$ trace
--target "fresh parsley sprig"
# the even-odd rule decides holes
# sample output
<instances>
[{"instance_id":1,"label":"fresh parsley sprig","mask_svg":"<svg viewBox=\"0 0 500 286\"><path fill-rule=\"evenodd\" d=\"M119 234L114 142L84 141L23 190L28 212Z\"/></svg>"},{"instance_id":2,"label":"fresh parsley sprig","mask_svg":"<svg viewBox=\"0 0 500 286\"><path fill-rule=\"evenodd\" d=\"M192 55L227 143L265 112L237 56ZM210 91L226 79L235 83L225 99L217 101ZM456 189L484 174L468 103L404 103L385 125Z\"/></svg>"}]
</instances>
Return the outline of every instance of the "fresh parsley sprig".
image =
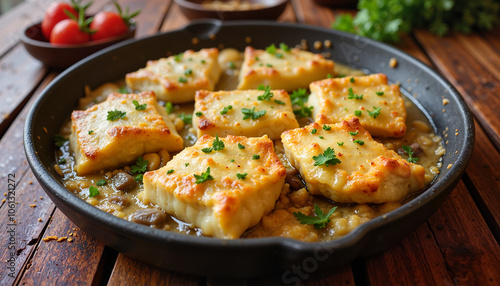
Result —
<instances>
[{"instance_id":1,"label":"fresh parsley sprig","mask_svg":"<svg viewBox=\"0 0 500 286\"><path fill-rule=\"evenodd\" d=\"M414 152L410 146L406 145L402 145L402 149L407 153L409 157L408 157L407 161L411 163L415 163L420 160L418 159L420 158L414 157L413 158Z\"/></svg>"},{"instance_id":2,"label":"fresh parsley sprig","mask_svg":"<svg viewBox=\"0 0 500 286\"><path fill-rule=\"evenodd\" d=\"M251 118L252 120L256 120L265 115L267 111L263 110L259 111L255 111L255 107L251 108L253 109L243 108L242 107L242 112L244 116L243 119L244 120Z\"/></svg>"},{"instance_id":3,"label":"fresh parsley sprig","mask_svg":"<svg viewBox=\"0 0 500 286\"><path fill-rule=\"evenodd\" d=\"M336 157L334 149L333 149L329 147L322 153L321 153L317 156L313 156L313 160L315 161L314 166L319 166L324 165L327 167L330 165L336 165L341 163L341 161L337 158Z\"/></svg>"},{"instance_id":4,"label":"fresh parsley sprig","mask_svg":"<svg viewBox=\"0 0 500 286\"><path fill-rule=\"evenodd\" d=\"M336 211L337 207L338 206L336 206L329 211L326 215L322 211L317 204L314 204L314 212L315 216L309 216L304 214L300 212L297 212L293 213L297 220L302 224L313 225L315 229L320 229L326 227L327 225L330 221L330 216Z\"/></svg>"},{"instance_id":5,"label":"fresh parsley sprig","mask_svg":"<svg viewBox=\"0 0 500 286\"><path fill-rule=\"evenodd\" d=\"M120 111L116 109L113 111L108 111L107 116L107 120L110 121L116 121L116 120L125 118L126 114L126 112Z\"/></svg>"},{"instance_id":6,"label":"fresh parsley sprig","mask_svg":"<svg viewBox=\"0 0 500 286\"><path fill-rule=\"evenodd\" d=\"M380 114L381 109L382 108L378 107L373 106L374 110L372 111L367 110L368 114L374 119L378 117Z\"/></svg>"},{"instance_id":7,"label":"fresh parsley sprig","mask_svg":"<svg viewBox=\"0 0 500 286\"><path fill-rule=\"evenodd\" d=\"M266 86L265 89L264 94L258 96L257 99L260 101L265 101L263 100L270 101L273 96L273 93L269 90L271 90L270 86Z\"/></svg>"},{"instance_id":8,"label":"fresh parsley sprig","mask_svg":"<svg viewBox=\"0 0 500 286\"><path fill-rule=\"evenodd\" d=\"M354 94L352 89L351 86L348 90L348 99L352 99L361 100L363 99L363 94L359 95L358 94Z\"/></svg>"},{"instance_id":9,"label":"fresh parsley sprig","mask_svg":"<svg viewBox=\"0 0 500 286\"><path fill-rule=\"evenodd\" d=\"M210 147L202 148L202 151L207 154L212 152L213 151L222 151L225 147L225 145L223 141L219 139L218 135L216 133L216 137L212 143L212 147Z\"/></svg>"},{"instance_id":10,"label":"fresh parsley sprig","mask_svg":"<svg viewBox=\"0 0 500 286\"><path fill-rule=\"evenodd\" d=\"M207 167L206 171L201 173L201 175L193 174L193 175L196 179L195 183L197 184L201 184L209 180L214 180L213 176L210 175L210 167Z\"/></svg>"},{"instance_id":11,"label":"fresh parsley sprig","mask_svg":"<svg viewBox=\"0 0 500 286\"><path fill-rule=\"evenodd\" d=\"M135 110L145 110L147 105L146 103L142 104L138 104L140 103L136 100L134 100L132 101L135 107Z\"/></svg>"}]
</instances>

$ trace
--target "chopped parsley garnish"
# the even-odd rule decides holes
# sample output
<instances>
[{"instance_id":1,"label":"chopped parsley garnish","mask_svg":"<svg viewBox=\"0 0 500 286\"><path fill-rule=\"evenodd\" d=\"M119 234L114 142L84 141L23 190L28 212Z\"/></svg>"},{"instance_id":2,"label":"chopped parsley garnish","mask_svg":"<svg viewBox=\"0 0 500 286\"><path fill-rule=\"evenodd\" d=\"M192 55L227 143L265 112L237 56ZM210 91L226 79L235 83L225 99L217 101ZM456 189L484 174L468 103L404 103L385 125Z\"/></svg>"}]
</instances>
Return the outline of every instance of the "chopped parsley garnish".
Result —
<instances>
[{"instance_id":1,"label":"chopped parsley garnish","mask_svg":"<svg viewBox=\"0 0 500 286\"><path fill-rule=\"evenodd\" d=\"M273 65L269 63L267 63L266 66L269 67L273 67Z\"/></svg>"},{"instance_id":2,"label":"chopped parsley garnish","mask_svg":"<svg viewBox=\"0 0 500 286\"><path fill-rule=\"evenodd\" d=\"M213 151L220 151L224 149L225 147L225 145L223 141L219 139L218 135L216 133L216 137L212 143L212 147L210 147L202 148L202 151L207 154L212 152Z\"/></svg>"},{"instance_id":3,"label":"chopped parsley garnish","mask_svg":"<svg viewBox=\"0 0 500 286\"><path fill-rule=\"evenodd\" d=\"M364 145L364 141L356 139L356 140L353 141L353 143L356 143L360 145Z\"/></svg>"},{"instance_id":4,"label":"chopped parsley garnish","mask_svg":"<svg viewBox=\"0 0 500 286\"><path fill-rule=\"evenodd\" d=\"M285 105L285 102L284 102L280 100L276 100L275 98L274 102L280 105Z\"/></svg>"},{"instance_id":5,"label":"chopped parsley garnish","mask_svg":"<svg viewBox=\"0 0 500 286\"><path fill-rule=\"evenodd\" d=\"M107 120L110 121L114 121L116 120L125 118L126 114L126 112L120 111L115 109L114 111L108 111L107 116Z\"/></svg>"},{"instance_id":6,"label":"chopped parsley garnish","mask_svg":"<svg viewBox=\"0 0 500 286\"><path fill-rule=\"evenodd\" d=\"M201 60L201 63L204 64L207 62L205 60Z\"/></svg>"},{"instance_id":7,"label":"chopped parsley garnish","mask_svg":"<svg viewBox=\"0 0 500 286\"><path fill-rule=\"evenodd\" d=\"M302 117L306 118L312 116L312 108L314 107L309 107L305 106L306 101L307 102L309 95L306 89L300 88L291 93L290 96L291 101L292 105L300 107L293 110L294 114L298 117Z\"/></svg>"},{"instance_id":8,"label":"chopped parsley garnish","mask_svg":"<svg viewBox=\"0 0 500 286\"><path fill-rule=\"evenodd\" d=\"M312 115L312 111L313 107L312 106L310 107L303 106L299 109L297 109L293 110L293 111L296 116L300 118L300 117L304 118L311 117Z\"/></svg>"},{"instance_id":9,"label":"chopped parsley garnish","mask_svg":"<svg viewBox=\"0 0 500 286\"><path fill-rule=\"evenodd\" d=\"M124 94L129 93L127 86L122 86L118 89L118 93L120 93Z\"/></svg>"},{"instance_id":10,"label":"chopped parsley garnish","mask_svg":"<svg viewBox=\"0 0 500 286\"><path fill-rule=\"evenodd\" d=\"M243 144L239 143L238 144L238 149L245 149L245 146Z\"/></svg>"},{"instance_id":11,"label":"chopped parsley garnish","mask_svg":"<svg viewBox=\"0 0 500 286\"><path fill-rule=\"evenodd\" d=\"M356 99L360 100L363 99L363 94L360 95L354 94L352 89L351 86L348 90L348 99Z\"/></svg>"},{"instance_id":12,"label":"chopped parsley garnish","mask_svg":"<svg viewBox=\"0 0 500 286\"><path fill-rule=\"evenodd\" d=\"M253 156L252 154L252 159L255 160L256 160L260 159L260 155L256 154L254 154Z\"/></svg>"},{"instance_id":13,"label":"chopped parsley garnish","mask_svg":"<svg viewBox=\"0 0 500 286\"><path fill-rule=\"evenodd\" d=\"M268 52L270 54L275 54L277 49L276 48L275 44L274 43L270 45L271 46L266 47L266 52Z\"/></svg>"},{"instance_id":14,"label":"chopped parsley garnish","mask_svg":"<svg viewBox=\"0 0 500 286\"><path fill-rule=\"evenodd\" d=\"M356 82L355 81L355 80L352 76L350 79L351 84L352 83Z\"/></svg>"},{"instance_id":15,"label":"chopped parsley garnish","mask_svg":"<svg viewBox=\"0 0 500 286\"><path fill-rule=\"evenodd\" d=\"M169 169L167 172L167 174L172 174L174 171L174 169Z\"/></svg>"},{"instance_id":16,"label":"chopped parsley garnish","mask_svg":"<svg viewBox=\"0 0 500 286\"><path fill-rule=\"evenodd\" d=\"M190 164L189 163L185 163L185 167L188 167Z\"/></svg>"},{"instance_id":17,"label":"chopped parsley garnish","mask_svg":"<svg viewBox=\"0 0 500 286\"><path fill-rule=\"evenodd\" d=\"M99 189L93 186L90 186L89 189L89 197L94 197L100 194L99 190L97 190Z\"/></svg>"},{"instance_id":18,"label":"chopped parsley garnish","mask_svg":"<svg viewBox=\"0 0 500 286\"><path fill-rule=\"evenodd\" d=\"M234 158L233 160L232 158L230 162L235 162Z\"/></svg>"},{"instance_id":19,"label":"chopped parsley garnish","mask_svg":"<svg viewBox=\"0 0 500 286\"><path fill-rule=\"evenodd\" d=\"M238 179L245 180L248 174L249 173L245 173L243 174L237 173L236 175Z\"/></svg>"},{"instance_id":20,"label":"chopped parsley garnish","mask_svg":"<svg viewBox=\"0 0 500 286\"><path fill-rule=\"evenodd\" d=\"M60 164L65 164L66 163L66 159L64 158L60 158L58 162Z\"/></svg>"},{"instance_id":21,"label":"chopped parsley garnish","mask_svg":"<svg viewBox=\"0 0 500 286\"><path fill-rule=\"evenodd\" d=\"M219 113L222 115L227 114L229 111L230 110L232 109L232 105L230 105L223 108L223 110Z\"/></svg>"},{"instance_id":22,"label":"chopped parsley garnish","mask_svg":"<svg viewBox=\"0 0 500 286\"><path fill-rule=\"evenodd\" d=\"M321 139L325 139L323 138L325 137L320 135L319 138Z\"/></svg>"},{"instance_id":23,"label":"chopped parsley garnish","mask_svg":"<svg viewBox=\"0 0 500 286\"><path fill-rule=\"evenodd\" d=\"M362 115L362 111L360 110L355 110L354 113L354 115L359 117L360 116Z\"/></svg>"},{"instance_id":24,"label":"chopped parsley garnish","mask_svg":"<svg viewBox=\"0 0 500 286\"><path fill-rule=\"evenodd\" d=\"M183 53L179 53L181 54L174 55L174 60L177 62L179 62L181 59L182 61Z\"/></svg>"},{"instance_id":25,"label":"chopped parsley garnish","mask_svg":"<svg viewBox=\"0 0 500 286\"><path fill-rule=\"evenodd\" d=\"M171 102L167 102L165 106L165 109L168 114L170 114L174 112L175 110L175 108L174 108L172 103Z\"/></svg>"},{"instance_id":26,"label":"chopped parsley garnish","mask_svg":"<svg viewBox=\"0 0 500 286\"><path fill-rule=\"evenodd\" d=\"M378 96L380 96L384 95L384 92L383 91L380 91L376 92L377 97Z\"/></svg>"},{"instance_id":27,"label":"chopped parsley garnish","mask_svg":"<svg viewBox=\"0 0 500 286\"><path fill-rule=\"evenodd\" d=\"M184 75L188 76L193 74L193 73L192 69L187 69L184 73Z\"/></svg>"},{"instance_id":28,"label":"chopped parsley garnish","mask_svg":"<svg viewBox=\"0 0 500 286\"><path fill-rule=\"evenodd\" d=\"M334 213L337 208L337 206L334 207L326 214L326 216L316 203L314 206L314 210L315 216L309 216L304 214L300 212L297 212L293 213L297 220L302 224L313 225L315 229L320 229L326 227L327 225L330 221L330 216Z\"/></svg>"},{"instance_id":29,"label":"chopped parsley garnish","mask_svg":"<svg viewBox=\"0 0 500 286\"><path fill-rule=\"evenodd\" d=\"M143 181L143 174L137 174L134 178L136 181L141 182Z\"/></svg>"},{"instance_id":30,"label":"chopped parsley garnish","mask_svg":"<svg viewBox=\"0 0 500 286\"><path fill-rule=\"evenodd\" d=\"M228 67L231 69L235 69L236 67L233 61L231 61L228 63Z\"/></svg>"},{"instance_id":31,"label":"chopped parsley garnish","mask_svg":"<svg viewBox=\"0 0 500 286\"><path fill-rule=\"evenodd\" d=\"M333 148L328 147L325 151L317 156L313 156L313 160L315 161L314 166L319 166L324 165L327 167L330 165L334 166L333 165L339 164L342 162L337 158L336 157L335 152Z\"/></svg>"},{"instance_id":32,"label":"chopped parsley garnish","mask_svg":"<svg viewBox=\"0 0 500 286\"><path fill-rule=\"evenodd\" d=\"M62 135L57 134L55 135L54 136L54 143L57 147L61 147L63 146L65 142L69 141L69 139L62 136Z\"/></svg>"},{"instance_id":33,"label":"chopped parsley garnish","mask_svg":"<svg viewBox=\"0 0 500 286\"><path fill-rule=\"evenodd\" d=\"M255 107L251 108L253 109L243 108L242 107L242 112L244 115L243 120L245 120L251 118L252 120L256 120L266 114L266 111L264 110L259 111L255 111Z\"/></svg>"},{"instance_id":34,"label":"chopped parsley garnish","mask_svg":"<svg viewBox=\"0 0 500 286\"><path fill-rule=\"evenodd\" d=\"M406 145L402 145L402 149L408 154L409 158L406 160L411 163L415 163L420 160L416 157L413 157L414 152L410 146Z\"/></svg>"},{"instance_id":35,"label":"chopped parsley garnish","mask_svg":"<svg viewBox=\"0 0 500 286\"><path fill-rule=\"evenodd\" d=\"M188 80L184 77L179 77L179 80L177 80L181 83L186 83L187 81Z\"/></svg>"},{"instance_id":36,"label":"chopped parsley garnish","mask_svg":"<svg viewBox=\"0 0 500 286\"><path fill-rule=\"evenodd\" d=\"M98 186L103 186L107 184L107 181L105 179L101 179L95 184Z\"/></svg>"},{"instance_id":37,"label":"chopped parsley garnish","mask_svg":"<svg viewBox=\"0 0 500 286\"><path fill-rule=\"evenodd\" d=\"M325 125L323 125L323 130L327 131L331 130L331 126Z\"/></svg>"},{"instance_id":38,"label":"chopped parsley garnish","mask_svg":"<svg viewBox=\"0 0 500 286\"><path fill-rule=\"evenodd\" d=\"M260 84L257 88L257 90L265 90L266 88L267 87L262 84Z\"/></svg>"},{"instance_id":39,"label":"chopped parsley garnish","mask_svg":"<svg viewBox=\"0 0 500 286\"><path fill-rule=\"evenodd\" d=\"M283 58L283 54L279 53L277 53L275 54L276 58Z\"/></svg>"},{"instance_id":40,"label":"chopped parsley garnish","mask_svg":"<svg viewBox=\"0 0 500 286\"><path fill-rule=\"evenodd\" d=\"M198 117L202 116L204 114L201 112L197 112L194 114Z\"/></svg>"},{"instance_id":41,"label":"chopped parsley garnish","mask_svg":"<svg viewBox=\"0 0 500 286\"><path fill-rule=\"evenodd\" d=\"M192 124L192 114L188 114L182 113L177 116L186 124Z\"/></svg>"},{"instance_id":42,"label":"chopped parsley garnish","mask_svg":"<svg viewBox=\"0 0 500 286\"><path fill-rule=\"evenodd\" d=\"M339 146L343 146L344 144L344 142L337 142L338 147Z\"/></svg>"},{"instance_id":43,"label":"chopped parsley garnish","mask_svg":"<svg viewBox=\"0 0 500 286\"><path fill-rule=\"evenodd\" d=\"M355 132L349 132L349 134L353 136L358 135L359 132L357 131Z\"/></svg>"},{"instance_id":44,"label":"chopped parsley garnish","mask_svg":"<svg viewBox=\"0 0 500 286\"><path fill-rule=\"evenodd\" d=\"M311 134L313 134L317 133L317 129L315 128L311 130Z\"/></svg>"},{"instance_id":45,"label":"chopped parsley garnish","mask_svg":"<svg viewBox=\"0 0 500 286\"><path fill-rule=\"evenodd\" d=\"M382 108L373 106L374 110L372 111L367 110L368 114L369 112L370 117L374 118L375 119L378 115L379 117L381 109Z\"/></svg>"},{"instance_id":46,"label":"chopped parsley garnish","mask_svg":"<svg viewBox=\"0 0 500 286\"><path fill-rule=\"evenodd\" d=\"M88 133L90 135L94 133L94 130L89 130Z\"/></svg>"},{"instance_id":47,"label":"chopped parsley garnish","mask_svg":"<svg viewBox=\"0 0 500 286\"><path fill-rule=\"evenodd\" d=\"M135 110L145 110L147 105L146 103L142 104L138 104L140 103L136 100L134 100L132 101L135 107Z\"/></svg>"},{"instance_id":48,"label":"chopped parsley garnish","mask_svg":"<svg viewBox=\"0 0 500 286\"><path fill-rule=\"evenodd\" d=\"M327 75L328 80L329 79L333 78L333 75L329 73Z\"/></svg>"},{"instance_id":49,"label":"chopped parsley garnish","mask_svg":"<svg viewBox=\"0 0 500 286\"><path fill-rule=\"evenodd\" d=\"M255 57L254 59L255 61L259 61L260 60L259 57Z\"/></svg>"},{"instance_id":50,"label":"chopped parsley garnish","mask_svg":"<svg viewBox=\"0 0 500 286\"><path fill-rule=\"evenodd\" d=\"M206 172L202 172L201 175L193 174L193 175L196 179L195 183L198 184L200 184L206 182L207 180L211 180L215 179L210 175L210 167L207 167Z\"/></svg>"},{"instance_id":51,"label":"chopped parsley garnish","mask_svg":"<svg viewBox=\"0 0 500 286\"><path fill-rule=\"evenodd\" d=\"M137 160L135 165L131 166L131 171L134 173L142 173L146 172L148 163L148 160L143 160L143 158L141 155Z\"/></svg>"},{"instance_id":52,"label":"chopped parsley garnish","mask_svg":"<svg viewBox=\"0 0 500 286\"><path fill-rule=\"evenodd\" d=\"M280 43L280 49L285 52L290 52L291 50L291 48L287 45L284 43Z\"/></svg>"},{"instance_id":53,"label":"chopped parsley garnish","mask_svg":"<svg viewBox=\"0 0 500 286\"><path fill-rule=\"evenodd\" d=\"M256 98L260 101L261 101L265 100L270 101L271 97L273 97L273 93L270 90L270 86L266 86L264 93L264 94L261 95Z\"/></svg>"}]
</instances>

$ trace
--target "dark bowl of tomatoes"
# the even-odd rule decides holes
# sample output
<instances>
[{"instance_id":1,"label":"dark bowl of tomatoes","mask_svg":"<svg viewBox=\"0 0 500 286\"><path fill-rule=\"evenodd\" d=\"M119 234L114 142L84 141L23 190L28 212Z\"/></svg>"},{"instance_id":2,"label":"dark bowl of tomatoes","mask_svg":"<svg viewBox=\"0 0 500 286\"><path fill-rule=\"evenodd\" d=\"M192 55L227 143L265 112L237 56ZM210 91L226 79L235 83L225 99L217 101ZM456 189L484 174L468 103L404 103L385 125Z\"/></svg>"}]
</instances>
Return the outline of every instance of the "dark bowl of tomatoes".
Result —
<instances>
[{"instance_id":1,"label":"dark bowl of tomatoes","mask_svg":"<svg viewBox=\"0 0 500 286\"><path fill-rule=\"evenodd\" d=\"M41 23L37 23L28 27L21 36L21 40L27 50L32 56L48 66L53 68L64 69L95 52L119 42L135 37L136 27L135 25L129 26L127 31L123 34L105 39L92 41L80 44L53 44L46 40L41 27Z\"/></svg>"}]
</instances>

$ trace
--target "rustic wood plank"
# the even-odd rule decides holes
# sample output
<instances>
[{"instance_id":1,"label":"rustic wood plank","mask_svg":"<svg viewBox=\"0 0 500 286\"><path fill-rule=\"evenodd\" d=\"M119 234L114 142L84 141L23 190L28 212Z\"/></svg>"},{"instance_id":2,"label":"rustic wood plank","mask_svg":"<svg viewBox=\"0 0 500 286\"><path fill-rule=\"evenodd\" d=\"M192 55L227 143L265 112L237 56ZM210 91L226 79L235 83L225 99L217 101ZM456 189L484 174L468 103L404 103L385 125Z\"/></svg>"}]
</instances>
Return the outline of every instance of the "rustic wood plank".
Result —
<instances>
[{"instance_id":1,"label":"rustic wood plank","mask_svg":"<svg viewBox=\"0 0 500 286\"><path fill-rule=\"evenodd\" d=\"M490 31L483 31L482 34L484 38L488 41L490 45L494 46L494 52L495 50L497 54L500 54L500 25L498 25Z\"/></svg>"},{"instance_id":2,"label":"rustic wood plank","mask_svg":"<svg viewBox=\"0 0 500 286\"><path fill-rule=\"evenodd\" d=\"M500 54L497 53L496 49L487 42L484 38L477 34L472 34L468 35L462 34L455 34L454 36L458 41L470 55L476 59L481 65L483 67L497 79L497 81L500 81L500 69L497 67L500 67ZM496 36L500 38L500 33Z\"/></svg>"},{"instance_id":3,"label":"rustic wood plank","mask_svg":"<svg viewBox=\"0 0 500 286\"><path fill-rule=\"evenodd\" d=\"M59 242L54 240L46 241L41 240L33 257L27 267L20 281L21 285L83 285L90 285L94 278L102 254L105 246L82 231L74 224L57 208L43 236L45 237L49 236L66 237L74 239L70 242L65 240Z\"/></svg>"},{"instance_id":4,"label":"rustic wood plank","mask_svg":"<svg viewBox=\"0 0 500 286\"><path fill-rule=\"evenodd\" d=\"M440 249L446 261L448 271L452 277L453 284L482 285L497 285L500 280L500 247L490 231L468 192L466 187L461 181L458 186L437 212L430 218L428 222Z\"/></svg>"},{"instance_id":5,"label":"rustic wood plank","mask_svg":"<svg viewBox=\"0 0 500 286\"><path fill-rule=\"evenodd\" d=\"M370 284L374 286L381 285L438 285L451 279L447 272L446 263L427 224L424 224L404 239L387 250L367 258L366 259L367 271Z\"/></svg>"},{"instance_id":6,"label":"rustic wood plank","mask_svg":"<svg viewBox=\"0 0 500 286\"><path fill-rule=\"evenodd\" d=\"M107 286L120 285L201 285L204 280L204 278L171 271L158 268L138 261L125 255L120 253L118 256L116 263Z\"/></svg>"},{"instance_id":7,"label":"rustic wood plank","mask_svg":"<svg viewBox=\"0 0 500 286\"><path fill-rule=\"evenodd\" d=\"M293 5L296 12L296 16L299 23L305 23L311 25L321 26L326 27L330 27L331 23L335 21L335 16L332 10L323 8L317 5L312 1L292 0Z\"/></svg>"},{"instance_id":8,"label":"rustic wood plank","mask_svg":"<svg viewBox=\"0 0 500 286\"><path fill-rule=\"evenodd\" d=\"M417 39L422 45L438 69L453 85L462 95L467 102L472 111L493 142L496 148L500 151L500 118L498 115L498 110L500 106L500 97L496 96L500 93L500 84L491 74L488 70L484 67L463 48L457 38L452 36L443 38L439 38L426 31L418 30L415 33Z\"/></svg>"}]
</instances>

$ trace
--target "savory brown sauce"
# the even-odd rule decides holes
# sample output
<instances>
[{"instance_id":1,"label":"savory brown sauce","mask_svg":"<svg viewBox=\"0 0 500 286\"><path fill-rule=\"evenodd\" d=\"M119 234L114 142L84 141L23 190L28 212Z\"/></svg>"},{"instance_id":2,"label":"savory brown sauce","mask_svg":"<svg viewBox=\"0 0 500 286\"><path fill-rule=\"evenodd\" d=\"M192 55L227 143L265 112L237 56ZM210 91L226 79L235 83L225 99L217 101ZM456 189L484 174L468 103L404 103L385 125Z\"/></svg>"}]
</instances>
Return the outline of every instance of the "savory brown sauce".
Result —
<instances>
[{"instance_id":1,"label":"savory brown sauce","mask_svg":"<svg viewBox=\"0 0 500 286\"><path fill-rule=\"evenodd\" d=\"M275 150L287 170L287 179L273 211L263 217L259 224L245 233L242 237L248 238L274 236L288 237L306 241L318 241L331 240L345 235L361 224L397 208L419 194L413 194L399 202L378 205L372 204L338 204L323 198L310 195L305 188L296 170L289 164L280 141L275 141ZM162 229L192 235L203 235L200 230L165 213L145 200L142 183L135 180L130 174L131 165L114 170L103 170L94 174L79 177L74 170L75 160L67 142L56 152L56 171L61 175L63 183L68 190L95 207L118 217ZM424 167L426 172L426 183L430 184L438 173L441 166L440 160L445 151L442 145L440 137L435 134L431 125L425 116L412 102L405 98L407 113L407 132L403 138L374 138L390 149L398 152L403 158L407 158L407 154L400 150L402 145L414 145L415 154L419 159L418 163ZM231 49L221 51L219 63L225 69L217 89L231 90L235 88L242 59L241 53ZM179 133L185 139L185 146L193 145L197 138L189 120L180 114L191 115L193 112L193 103L183 105L174 105L175 110L170 116ZM106 83L92 91L86 87L86 97L81 99L79 108L84 109L96 103L104 101L109 93L117 91L125 83L121 80L114 83ZM325 213L336 207L330 221L325 228L317 229L310 225L302 225L293 214L299 212L312 216L314 203ZM161 167L174 155L161 151L157 153L145 154L142 158L149 158L148 171ZM361 71L337 64L337 74L352 75L362 75ZM67 138L71 131L71 122L66 122L59 133ZM91 185L99 190L99 195L90 197L89 192ZM309 118L299 120L302 127L313 121Z\"/></svg>"}]
</instances>

